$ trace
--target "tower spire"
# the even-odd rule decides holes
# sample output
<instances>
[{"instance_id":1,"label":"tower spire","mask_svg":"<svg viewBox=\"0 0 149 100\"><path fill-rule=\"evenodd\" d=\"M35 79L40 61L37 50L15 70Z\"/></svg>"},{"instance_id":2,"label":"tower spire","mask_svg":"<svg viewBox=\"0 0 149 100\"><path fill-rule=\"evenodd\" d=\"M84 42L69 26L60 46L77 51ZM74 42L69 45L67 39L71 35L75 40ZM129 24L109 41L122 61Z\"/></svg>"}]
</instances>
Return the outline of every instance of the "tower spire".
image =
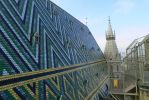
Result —
<instances>
[{"instance_id":1,"label":"tower spire","mask_svg":"<svg viewBox=\"0 0 149 100\"><path fill-rule=\"evenodd\" d=\"M106 34L106 44L105 46L104 55L107 61L108 65L108 69L109 73L113 76L111 77L120 77L121 75L120 70L121 72L121 68L122 70L119 60L120 62L120 57L119 53L115 39L115 31L112 30L111 21L109 16L108 23L108 28ZM113 78L112 80L109 82L113 82Z\"/></svg>"},{"instance_id":2,"label":"tower spire","mask_svg":"<svg viewBox=\"0 0 149 100\"><path fill-rule=\"evenodd\" d=\"M109 24L111 24L111 20L109 15L109 20L108 18Z\"/></svg>"},{"instance_id":3,"label":"tower spire","mask_svg":"<svg viewBox=\"0 0 149 100\"><path fill-rule=\"evenodd\" d=\"M111 22L110 16L109 15L108 24L108 28L106 33L106 37L107 41L108 39L112 39L115 40L115 34L113 32Z\"/></svg>"},{"instance_id":4,"label":"tower spire","mask_svg":"<svg viewBox=\"0 0 149 100\"><path fill-rule=\"evenodd\" d=\"M117 59L116 55L118 54L118 50L115 40L115 30L113 31L112 29L110 17L109 18L108 23L109 21L108 26L108 28L106 34L106 40L107 40L104 53L106 57L106 58L111 59L112 58L113 59Z\"/></svg>"}]
</instances>

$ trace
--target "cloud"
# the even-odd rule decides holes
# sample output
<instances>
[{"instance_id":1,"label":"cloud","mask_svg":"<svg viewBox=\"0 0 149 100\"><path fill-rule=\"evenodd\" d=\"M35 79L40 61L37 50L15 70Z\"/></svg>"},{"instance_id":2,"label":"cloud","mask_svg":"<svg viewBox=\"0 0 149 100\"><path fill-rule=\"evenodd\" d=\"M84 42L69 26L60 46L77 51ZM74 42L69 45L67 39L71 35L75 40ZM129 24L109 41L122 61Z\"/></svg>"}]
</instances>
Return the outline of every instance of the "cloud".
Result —
<instances>
[{"instance_id":1,"label":"cloud","mask_svg":"<svg viewBox=\"0 0 149 100\"><path fill-rule=\"evenodd\" d=\"M114 5L115 11L117 13L125 14L131 11L135 6L135 0L117 0Z\"/></svg>"}]
</instances>

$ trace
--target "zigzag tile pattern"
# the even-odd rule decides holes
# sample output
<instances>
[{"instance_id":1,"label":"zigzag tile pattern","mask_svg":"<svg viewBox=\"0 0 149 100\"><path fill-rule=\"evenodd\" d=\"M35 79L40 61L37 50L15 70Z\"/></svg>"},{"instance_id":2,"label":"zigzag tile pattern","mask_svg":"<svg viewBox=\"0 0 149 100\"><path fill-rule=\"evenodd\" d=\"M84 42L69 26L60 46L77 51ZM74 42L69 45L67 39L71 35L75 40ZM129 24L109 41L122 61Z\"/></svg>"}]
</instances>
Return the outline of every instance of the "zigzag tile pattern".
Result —
<instances>
[{"instance_id":1,"label":"zigzag tile pattern","mask_svg":"<svg viewBox=\"0 0 149 100\"><path fill-rule=\"evenodd\" d=\"M0 76L35 71L45 69L50 69L58 67L65 66L92 61L102 58L104 58L102 53L91 33L87 27L68 13L53 3L49 0L0 0ZM36 82L11 89L10 90L0 91L0 99L8 100L11 99L24 99L32 100L36 99L45 100L57 100L62 94L63 100L81 100L84 98L95 88L99 81L101 77L99 77L96 80L95 74L99 73L99 75L97 76L101 76L106 65L105 63L101 65L98 64L91 67L63 75ZM87 84L85 84L87 80Z\"/></svg>"}]
</instances>

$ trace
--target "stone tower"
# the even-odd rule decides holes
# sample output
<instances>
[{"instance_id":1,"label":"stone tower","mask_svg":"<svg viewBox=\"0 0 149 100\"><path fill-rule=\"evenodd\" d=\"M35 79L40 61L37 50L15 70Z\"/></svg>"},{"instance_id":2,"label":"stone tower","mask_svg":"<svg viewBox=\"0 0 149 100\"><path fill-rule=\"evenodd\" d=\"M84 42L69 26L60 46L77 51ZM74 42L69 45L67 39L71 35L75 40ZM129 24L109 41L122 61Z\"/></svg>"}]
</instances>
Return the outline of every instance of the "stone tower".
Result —
<instances>
[{"instance_id":1,"label":"stone tower","mask_svg":"<svg viewBox=\"0 0 149 100\"><path fill-rule=\"evenodd\" d=\"M109 70L111 74L113 74L119 72L120 72L120 56L115 40L115 33L112 29L110 18L109 17L108 28L106 32L106 44L104 52L104 54L109 66Z\"/></svg>"}]
</instances>

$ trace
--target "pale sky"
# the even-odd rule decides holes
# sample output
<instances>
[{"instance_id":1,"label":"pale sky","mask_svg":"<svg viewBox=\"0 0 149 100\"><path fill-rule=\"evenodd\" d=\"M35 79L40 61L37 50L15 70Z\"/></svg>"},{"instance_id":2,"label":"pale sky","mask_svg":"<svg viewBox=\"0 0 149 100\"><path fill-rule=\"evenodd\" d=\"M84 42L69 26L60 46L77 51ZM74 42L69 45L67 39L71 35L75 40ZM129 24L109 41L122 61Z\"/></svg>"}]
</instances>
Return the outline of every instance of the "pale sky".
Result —
<instances>
[{"instance_id":1,"label":"pale sky","mask_svg":"<svg viewBox=\"0 0 149 100\"><path fill-rule=\"evenodd\" d=\"M118 48L120 52L125 52L125 50L130 43L135 39L143 36L149 34L149 0L50 0L52 1L66 11L76 18L78 19L85 24L86 20L85 21L86 16L88 19L88 23L87 25L92 33L98 44L102 50L103 52L105 45L106 41L105 36L105 31L107 30L108 22L108 16L112 17L111 18L112 26L113 30L115 30L116 34L116 40Z\"/></svg>"}]
</instances>

